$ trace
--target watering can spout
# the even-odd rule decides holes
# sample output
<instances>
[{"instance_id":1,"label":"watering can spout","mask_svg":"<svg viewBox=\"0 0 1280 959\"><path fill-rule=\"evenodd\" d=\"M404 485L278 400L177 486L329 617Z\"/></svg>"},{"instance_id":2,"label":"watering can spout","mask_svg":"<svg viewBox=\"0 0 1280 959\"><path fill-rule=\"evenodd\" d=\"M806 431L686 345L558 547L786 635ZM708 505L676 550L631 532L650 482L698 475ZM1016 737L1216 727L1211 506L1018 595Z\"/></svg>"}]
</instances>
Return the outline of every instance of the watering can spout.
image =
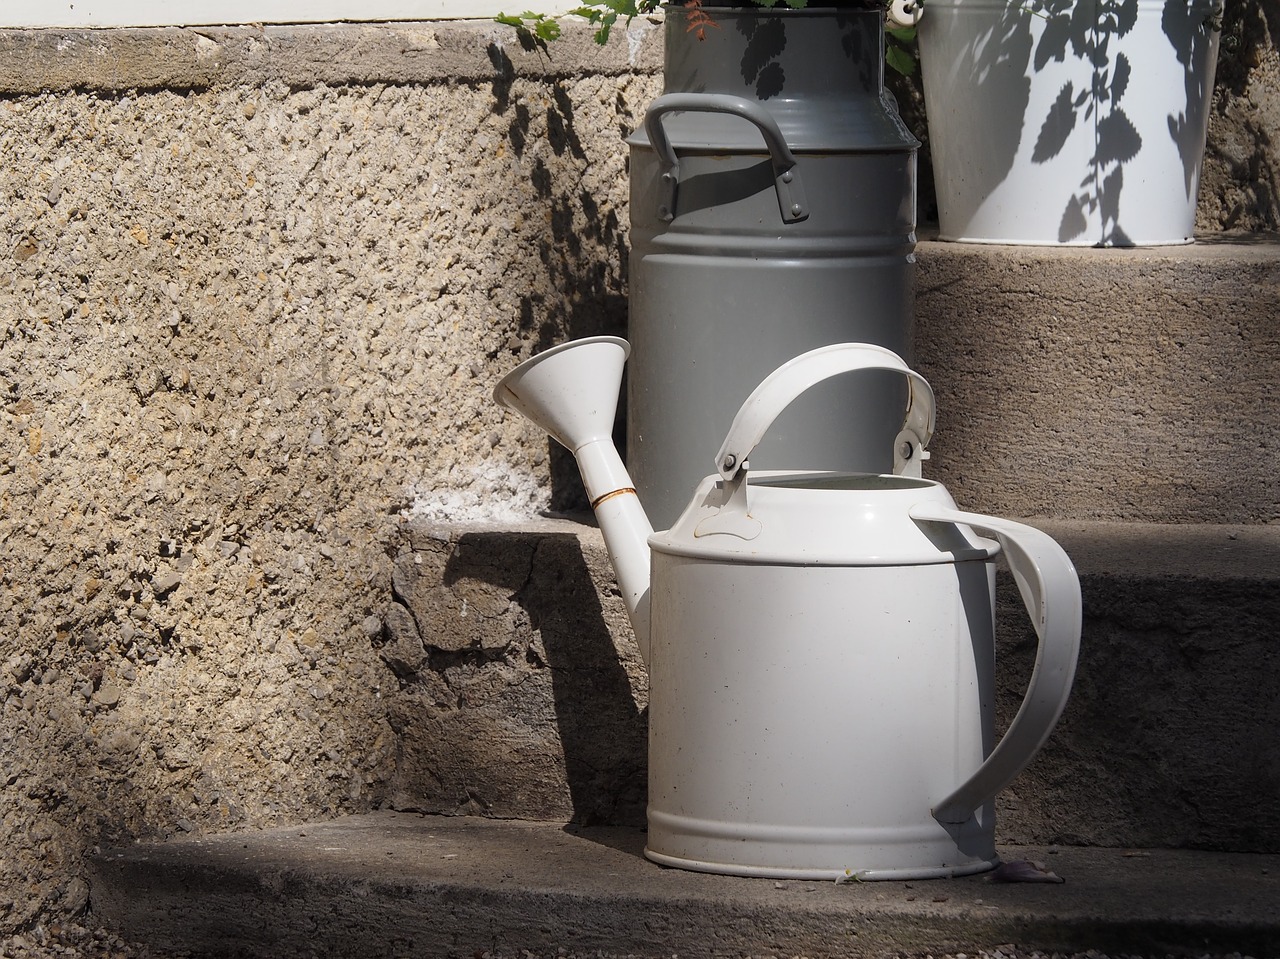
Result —
<instances>
[{"instance_id":1,"label":"watering can spout","mask_svg":"<svg viewBox=\"0 0 1280 959\"><path fill-rule=\"evenodd\" d=\"M615 337L593 337L565 343L532 357L506 375L494 389L495 402L520 413L573 453L617 578L642 658L649 664L650 561L648 539L653 530L626 469L611 439L624 365L630 349L626 341Z\"/></svg>"}]
</instances>

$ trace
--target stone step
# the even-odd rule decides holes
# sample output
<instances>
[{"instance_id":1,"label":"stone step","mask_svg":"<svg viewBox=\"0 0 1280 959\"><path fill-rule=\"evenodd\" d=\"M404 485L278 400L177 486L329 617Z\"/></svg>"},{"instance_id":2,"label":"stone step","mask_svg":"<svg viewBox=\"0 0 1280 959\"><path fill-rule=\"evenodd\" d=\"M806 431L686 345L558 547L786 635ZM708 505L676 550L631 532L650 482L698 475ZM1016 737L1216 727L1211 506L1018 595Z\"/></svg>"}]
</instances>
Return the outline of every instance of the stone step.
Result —
<instances>
[{"instance_id":1,"label":"stone step","mask_svg":"<svg viewBox=\"0 0 1280 959\"><path fill-rule=\"evenodd\" d=\"M1184 246L1136 249L1046 248L945 243L923 238L918 247L915 363L937 393L938 423L929 475L944 482L967 507L998 515L1163 523L1271 523L1280 520L1280 406L1273 385L1280 377L1280 237L1222 235Z\"/></svg>"},{"instance_id":2,"label":"stone step","mask_svg":"<svg viewBox=\"0 0 1280 959\"><path fill-rule=\"evenodd\" d=\"M1280 235L1214 235L1189 245L1130 249L1064 248L945 243L922 233L918 244L912 362L935 390L938 417L927 475L943 482L966 507L996 515L1121 522L1252 524L1280 523L1280 402L1272 385L1280 379ZM572 462L551 444L553 502L557 508L587 505ZM512 442L527 449L512 462L544 462L548 440L531 426ZM506 359L493 381L515 365Z\"/></svg>"},{"instance_id":3,"label":"stone step","mask_svg":"<svg viewBox=\"0 0 1280 959\"><path fill-rule=\"evenodd\" d=\"M996 883L986 876L909 882L845 883L745 879L665 869L642 858L644 833L637 829L381 813L264 832L227 834L104 850L92 863L91 906L96 920L149 947L202 956L328 957L535 955L722 956L872 956L970 953L999 946L1066 954L1095 949L1112 954L1273 956L1280 937L1280 856L1157 850L1003 847L1004 860L1042 860L1063 883Z\"/></svg>"},{"instance_id":4,"label":"stone step","mask_svg":"<svg viewBox=\"0 0 1280 959\"><path fill-rule=\"evenodd\" d=\"M1280 698L1280 657L1275 656L1274 625L1280 618L1280 526L1122 524L1091 521L1037 522L1063 544L1080 570L1084 605L1082 652L1071 702L1045 750L998 800L997 834L1000 841L1280 852L1280 739L1275 730L1275 707ZM399 689L386 694L399 739L393 806L426 812L637 826L644 824L647 682L598 530L587 523L557 517L513 525L411 523L403 531L382 654L399 675ZM998 588L998 711L1003 723L1017 710L1037 643L1010 578L1002 572Z\"/></svg>"}]
</instances>

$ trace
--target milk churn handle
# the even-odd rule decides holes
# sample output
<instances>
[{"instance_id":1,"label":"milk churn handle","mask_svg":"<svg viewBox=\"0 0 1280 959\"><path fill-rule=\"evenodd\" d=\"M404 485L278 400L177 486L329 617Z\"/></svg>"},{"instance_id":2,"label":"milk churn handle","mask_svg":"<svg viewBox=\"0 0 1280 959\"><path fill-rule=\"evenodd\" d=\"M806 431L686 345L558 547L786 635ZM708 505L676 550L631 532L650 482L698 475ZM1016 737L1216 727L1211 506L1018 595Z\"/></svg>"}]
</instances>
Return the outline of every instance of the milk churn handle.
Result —
<instances>
[{"instance_id":1,"label":"milk churn handle","mask_svg":"<svg viewBox=\"0 0 1280 959\"><path fill-rule=\"evenodd\" d=\"M1014 779L1042 747L1056 725L1067 702L1076 669L1082 622L1081 595L1077 573L1065 551L1046 533L1023 524L928 504L911 507L910 514L915 521L970 525L994 534L1000 543L1038 637L1037 654L1029 685L1020 709L997 746L971 777L937 804L931 814L941 823L961 823Z\"/></svg>"},{"instance_id":2,"label":"milk churn handle","mask_svg":"<svg viewBox=\"0 0 1280 959\"><path fill-rule=\"evenodd\" d=\"M762 135L770 156L781 215L784 222L795 222L807 219L809 212L795 157L771 114L758 103L741 97L725 94L673 93L661 96L650 106L645 119L645 127L651 143L661 162L661 174L664 188L658 214L665 222L674 219L679 178L679 159L662 123L663 116L672 112L710 112L736 115L754 124Z\"/></svg>"},{"instance_id":3,"label":"milk churn handle","mask_svg":"<svg viewBox=\"0 0 1280 959\"><path fill-rule=\"evenodd\" d=\"M892 351L872 344L846 343L822 347L800 355L781 366L762 381L739 409L716 459L716 468L723 479L730 480L742 470L750 454L780 413L810 387L836 375L861 370L883 370L899 372L908 378L909 389L903 428L895 442L894 473L919 477L924 453L935 428L935 409L933 392L927 381Z\"/></svg>"}]
</instances>

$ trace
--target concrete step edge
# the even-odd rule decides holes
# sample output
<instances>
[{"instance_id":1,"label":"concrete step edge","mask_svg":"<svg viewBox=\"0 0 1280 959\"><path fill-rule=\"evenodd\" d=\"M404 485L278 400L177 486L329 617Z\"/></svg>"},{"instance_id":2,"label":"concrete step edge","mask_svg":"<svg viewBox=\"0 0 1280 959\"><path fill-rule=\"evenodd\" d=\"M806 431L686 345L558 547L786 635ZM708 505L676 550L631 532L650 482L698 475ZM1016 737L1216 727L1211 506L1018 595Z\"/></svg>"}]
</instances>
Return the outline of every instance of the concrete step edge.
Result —
<instances>
[{"instance_id":1,"label":"concrete step edge","mask_svg":"<svg viewBox=\"0 0 1280 959\"><path fill-rule=\"evenodd\" d=\"M1280 524L1256 525L1197 523L1175 524L1064 519L1044 517L1008 517L1045 531L1063 546L1082 576L1139 578L1234 579L1280 582ZM468 534L508 536L572 535L580 540L586 550L604 550L603 537L590 514L563 514L500 520L410 520L405 527L405 541L411 548L414 542L447 542Z\"/></svg>"},{"instance_id":2,"label":"concrete step edge","mask_svg":"<svg viewBox=\"0 0 1280 959\"><path fill-rule=\"evenodd\" d=\"M92 907L96 918L127 936L203 955L435 956L596 950L639 956L807 955L817 957L965 951L1011 943L1025 949L1173 954L1235 953L1274 957L1280 938L1280 856L1165 850L1003 847L1004 859L1041 859L1065 882L1006 885L981 876L947 880L845 884L737 878L665 869L642 858L642 830L380 812L322 823L104 850L93 862Z\"/></svg>"}]
</instances>

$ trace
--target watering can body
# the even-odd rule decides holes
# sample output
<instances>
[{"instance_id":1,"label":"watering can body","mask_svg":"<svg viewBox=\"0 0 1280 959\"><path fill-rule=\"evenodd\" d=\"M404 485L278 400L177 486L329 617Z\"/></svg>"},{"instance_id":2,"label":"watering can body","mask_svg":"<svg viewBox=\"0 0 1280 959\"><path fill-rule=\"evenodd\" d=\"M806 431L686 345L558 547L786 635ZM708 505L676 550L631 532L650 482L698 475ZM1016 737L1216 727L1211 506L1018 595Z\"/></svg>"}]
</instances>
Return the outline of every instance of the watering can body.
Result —
<instances>
[{"instance_id":1,"label":"watering can body","mask_svg":"<svg viewBox=\"0 0 1280 959\"><path fill-rule=\"evenodd\" d=\"M717 510L718 481L708 479L673 530L651 537L653 598L650 658L648 857L665 864L722 873L798 878L923 878L979 872L995 865L994 816L989 796L960 823L938 822L932 808L979 767L994 747L994 566L998 545L952 525L929 531L910 519L908 509L922 502L953 509L945 489L925 480L897 477L772 472L752 478L752 512L766 528L751 542L726 534L692 537L700 518Z\"/></svg>"},{"instance_id":2,"label":"watering can body","mask_svg":"<svg viewBox=\"0 0 1280 959\"><path fill-rule=\"evenodd\" d=\"M1049 536L1022 523L960 511L945 488L921 475L934 425L933 394L926 381L888 349L866 344L838 344L809 351L773 371L742 404L707 476L671 529L652 534L628 476L606 434L615 407L598 396L620 377L625 341L594 337L523 364L494 391L499 401L528 415L576 453L650 672L648 858L667 865L735 875L823 879L927 878L968 874L994 867L994 796L1036 756L1062 713L1074 678L1081 624L1080 584L1069 558ZM781 413L815 384L855 370L895 374L907 381L906 411L891 450L893 473L752 470L748 458ZM996 558L1004 555L1039 639L1037 658L1020 711L999 737L995 728L994 582Z\"/></svg>"}]
</instances>

